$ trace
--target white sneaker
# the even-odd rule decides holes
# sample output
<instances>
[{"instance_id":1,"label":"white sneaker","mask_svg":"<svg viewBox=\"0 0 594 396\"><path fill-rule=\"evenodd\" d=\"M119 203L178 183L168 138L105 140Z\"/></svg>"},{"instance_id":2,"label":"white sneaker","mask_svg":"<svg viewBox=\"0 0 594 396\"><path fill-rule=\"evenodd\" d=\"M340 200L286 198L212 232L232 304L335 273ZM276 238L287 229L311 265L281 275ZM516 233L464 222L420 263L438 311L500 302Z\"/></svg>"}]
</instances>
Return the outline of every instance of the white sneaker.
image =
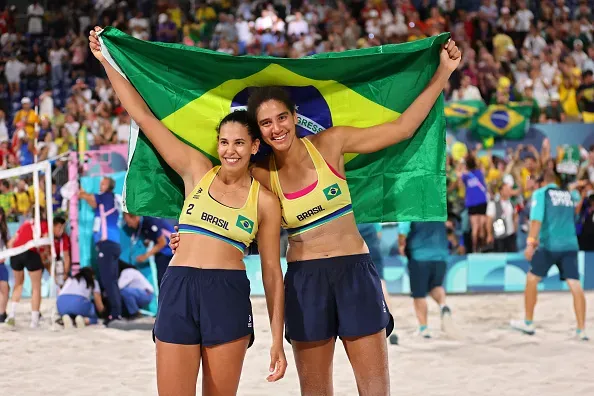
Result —
<instances>
[{"instance_id":1,"label":"white sneaker","mask_svg":"<svg viewBox=\"0 0 594 396\"><path fill-rule=\"evenodd\" d=\"M431 338L431 334L428 328L424 328L423 330L418 329L417 332L417 336L427 339L429 339Z\"/></svg>"},{"instance_id":2,"label":"white sneaker","mask_svg":"<svg viewBox=\"0 0 594 396\"><path fill-rule=\"evenodd\" d=\"M73 326L73 322L70 316L68 315L63 315L62 318L64 329L72 329L74 325Z\"/></svg>"},{"instance_id":3,"label":"white sneaker","mask_svg":"<svg viewBox=\"0 0 594 396\"><path fill-rule=\"evenodd\" d=\"M33 320L32 320L30 324L30 328L33 329L38 328L39 326L39 321Z\"/></svg>"},{"instance_id":4,"label":"white sneaker","mask_svg":"<svg viewBox=\"0 0 594 396\"><path fill-rule=\"evenodd\" d=\"M447 333L450 329L450 332L453 328L452 318L451 311L448 306L444 306L441 310L440 314L441 322L441 330Z\"/></svg>"},{"instance_id":5,"label":"white sneaker","mask_svg":"<svg viewBox=\"0 0 594 396\"><path fill-rule=\"evenodd\" d=\"M77 315L75 318L76 327L79 328L84 328L86 325L84 317L80 315Z\"/></svg>"},{"instance_id":6,"label":"white sneaker","mask_svg":"<svg viewBox=\"0 0 594 396\"><path fill-rule=\"evenodd\" d=\"M581 331L576 332L576 337L581 341L589 341L589 338L586 333L585 330L581 330Z\"/></svg>"},{"instance_id":7,"label":"white sneaker","mask_svg":"<svg viewBox=\"0 0 594 396\"><path fill-rule=\"evenodd\" d=\"M510 323L511 327L516 330L520 331L528 335L534 335L535 333L535 328L534 323L528 324L526 324L525 320L511 320Z\"/></svg>"}]
</instances>

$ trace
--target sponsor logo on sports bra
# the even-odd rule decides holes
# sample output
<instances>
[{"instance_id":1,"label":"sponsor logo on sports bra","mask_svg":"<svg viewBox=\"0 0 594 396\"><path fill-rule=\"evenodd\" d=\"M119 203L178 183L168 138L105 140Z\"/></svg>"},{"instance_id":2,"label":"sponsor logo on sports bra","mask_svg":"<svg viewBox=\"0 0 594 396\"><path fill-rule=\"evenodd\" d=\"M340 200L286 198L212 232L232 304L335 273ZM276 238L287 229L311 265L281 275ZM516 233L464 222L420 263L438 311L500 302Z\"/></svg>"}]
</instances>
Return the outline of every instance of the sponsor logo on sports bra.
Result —
<instances>
[{"instance_id":1,"label":"sponsor logo on sports bra","mask_svg":"<svg viewBox=\"0 0 594 396\"><path fill-rule=\"evenodd\" d=\"M341 195L341 191L339 185L336 183L324 189L323 192L327 200L329 201Z\"/></svg>"},{"instance_id":2,"label":"sponsor logo on sports bra","mask_svg":"<svg viewBox=\"0 0 594 396\"><path fill-rule=\"evenodd\" d=\"M238 215L238 218L236 224L237 227L251 234L253 230L254 222L251 220L241 215Z\"/></svg>"},{"instance_id":3,"label":"sponsor logo on sports bra","mask_svg":"<svg viewBox=\"0 0 594 396\"><path fill-rule=\"evenodd\" d=\"M306 211L296 216L299 221L303 221L308 218L320 212L326 210L321 206L323 205L319 205Z\"/></svg>"},{"instance_id":4,"label":"sponsor logo on sports bra","mask_svg":"<svg viewBox=\"0 0 594 396\"><path fill-rule=\"evenodd\" d=\"M194 194L192 198L195 199L199 199L200 197L201 192L202 194L203 189L200 187L196 193Z\"/></svg>"},{"instance_id":5,"label":"sponsor logo on sports bra","mask_svg":"<svg viewBox=\"0 0 594 396\"><path fill-rule=\"evenodd\" d=\"M228 231L229 229L229 223L225 220L212 215L207 213L208 212L202 212L201 219L207 222L217 226L224 229Z\"/></svg>"}]
</instances>

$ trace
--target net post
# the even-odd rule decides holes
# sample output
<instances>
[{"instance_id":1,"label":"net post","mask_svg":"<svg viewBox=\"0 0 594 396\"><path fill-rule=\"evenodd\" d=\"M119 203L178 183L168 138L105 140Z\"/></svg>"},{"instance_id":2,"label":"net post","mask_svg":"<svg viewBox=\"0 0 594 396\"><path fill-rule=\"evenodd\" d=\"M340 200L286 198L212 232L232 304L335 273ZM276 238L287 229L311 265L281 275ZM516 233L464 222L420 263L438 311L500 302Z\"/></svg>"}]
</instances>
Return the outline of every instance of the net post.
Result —
<instances>
[{"instance_id":1,"label":"net post","mask_svg":"<svg viewBox=\"0 0 594 396\"><path fill-rule=\"evenodd\" d=\"M56 261L56 255L54 239L53 224L53 209L52 190L51 167L51 163L46 160L45 169L45 201L47 215L48 229L48 237L50 241L51 262L50 281L50 298L56 297L56 285L55 281Z\"/></svg>"}]
</instances>

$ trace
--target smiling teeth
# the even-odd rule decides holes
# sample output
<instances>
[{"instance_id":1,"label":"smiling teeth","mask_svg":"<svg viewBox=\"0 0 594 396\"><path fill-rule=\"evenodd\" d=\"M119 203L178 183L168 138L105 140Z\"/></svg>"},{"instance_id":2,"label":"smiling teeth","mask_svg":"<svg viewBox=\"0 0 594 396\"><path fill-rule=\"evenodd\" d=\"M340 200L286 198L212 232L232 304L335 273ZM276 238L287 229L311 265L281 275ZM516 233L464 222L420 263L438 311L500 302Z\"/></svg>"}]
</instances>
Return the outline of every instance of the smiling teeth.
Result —
<instances>
[{"instance_id":1,"label":"smiling teeth","mask_svg":"<svg viewBox=\"0 0 594 396\"><path fill-rule=\"evenodd\" d=\"M239 161L239 159L233 158L227 158L226 161L229 162L234 163L238 161Z\"/></svg>"},{"instance_id":2,"label":"smiling teeth","mask_svg":"<svg viewBox=\"0 0 594 396\"><path fill-rule=\"evenodd\" d=\"M271 140L279 141L277 140L282 140L288 135L286 134L283 135L279 137L274 138Z\"/></svg>"}]
</instances>

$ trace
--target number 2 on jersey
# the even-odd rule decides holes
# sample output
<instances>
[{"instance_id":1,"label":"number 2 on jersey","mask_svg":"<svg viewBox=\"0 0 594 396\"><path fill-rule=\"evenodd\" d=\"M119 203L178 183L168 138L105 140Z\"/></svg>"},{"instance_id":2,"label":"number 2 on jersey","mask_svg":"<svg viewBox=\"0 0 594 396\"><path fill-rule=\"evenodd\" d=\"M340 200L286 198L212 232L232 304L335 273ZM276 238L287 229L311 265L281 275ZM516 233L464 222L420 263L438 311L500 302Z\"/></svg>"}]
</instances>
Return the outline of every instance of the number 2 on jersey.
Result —
<instances>
[{"instance_id":1,"label":"number 2 on jersey","mask_svg":"<svg viewBox=\"0 0 594 396\"><path fill-rule=\"evenodd\" d=\"M191 203L188 206L186 213L186 214L190 215L192 214L191 212L193 209L195 205Z\"/></svg>"}]
</instances>

